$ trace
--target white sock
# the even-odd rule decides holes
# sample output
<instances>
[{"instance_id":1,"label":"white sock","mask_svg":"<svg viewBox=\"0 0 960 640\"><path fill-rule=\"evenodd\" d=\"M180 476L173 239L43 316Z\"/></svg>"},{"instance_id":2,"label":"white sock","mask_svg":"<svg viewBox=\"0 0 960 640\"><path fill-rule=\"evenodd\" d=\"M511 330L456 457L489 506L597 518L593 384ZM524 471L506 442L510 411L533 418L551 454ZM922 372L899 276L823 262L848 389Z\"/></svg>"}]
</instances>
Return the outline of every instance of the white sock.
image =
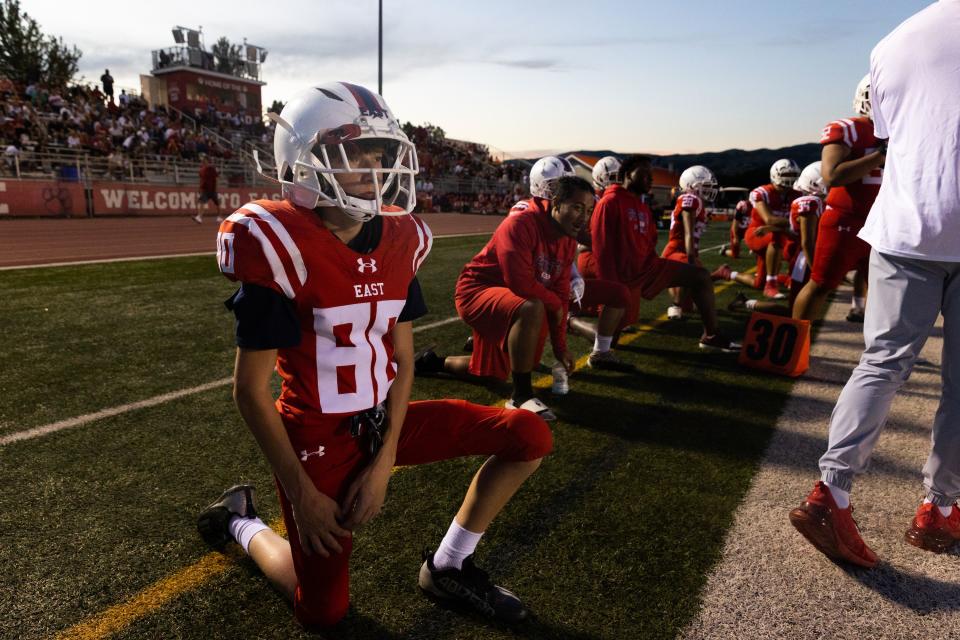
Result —
<instances>
[{"instance_id":1,"label":"white sock","mask_svg":"<svg viewBox=\"0 0 960 640\"><path fill-rule=\"evenodd\" d=\"M755 309L755 308L757 304L758 300L754 299L748 299L745 304L746 309L751 310Z\"/></svg>"},{"instance_id":2,"label":"white sock","mask_svg":"<svg viewBox=\"0 0 960 640\"><path fill-rule=\"evenodd\" d=\"M943 517L949 517L952 511L952 506L946 507L938 505L938 509ZM928 504L932 502L929 498L924 498L924 504Z\"/></svg>"},{"instance_id":3,"label":"white sock","mask_svg":"<svg viewBox=\"0 0 960 640\"><path fill-rule=\"evenodd\" d=\"M249 545L254 536L260 532L269 528L260 518L248 518L237 516L233 516L228 524L228 530L230 534L241 546L245 552L249 553Z\"/></svg>"},{"instance_id":4,"label":"white sock","mask_svg":"<svg viewBox=\"0 0 960 640\"><path fill-rule=\"evenodd\" d=\"M599 353L609 351L611 347L613 336L602 336L597 334L595 338L595 344L594 342L593 352Z\"/></svg>"},{"instance_id":5,"label":"white sock","mask_svg":"<svg viewBox=\"0 0 960 640\"><path fill-rule=\"evenodd\" d=\"M864 310L865 306L865 298L853 296L852 299L852 309L857 310Z\"/></svg>"},{"instance_id":6,"label":"white sock","mask_svg":"<svg viewBox=\"0 0 960 640\"><path fill-rule=\"evenodd\" d=\"M463 528L454 519L434 555L433 563L437 570L452 568L460 569L465 558L473 553L483 533L474 533Z\"/></svg>"},{"instance_id":7,"label":"white sock","mask_svg":"<svg viewBox=\"0 0 960 640\"><path fill-rule=\"evenodd\" d=\"M828 483L825 483L829 489L837 505L841 509L846 509L850 506L849 492Z\"/></svg>"},{"instance_id":8,"label":"white sock","mask_svg":"<svg viewBox=\"0 0 960 640\"><path fill-rule=\"evenodd\" d=\"M733 271L731 271L729 278L729 280L735 280L739 274L739 272Z\"/></svg>"},{"instance_id":9,"label":"white sock","mask_svg":"<svg viewBox=\"0 0 960 640\"><path fill-rule=\"evenodd\" d=\"M772 282L776 283L778 277L769 275L767 276L766 277L766 282L768 283Z\"/></svg>"}]
</instances>

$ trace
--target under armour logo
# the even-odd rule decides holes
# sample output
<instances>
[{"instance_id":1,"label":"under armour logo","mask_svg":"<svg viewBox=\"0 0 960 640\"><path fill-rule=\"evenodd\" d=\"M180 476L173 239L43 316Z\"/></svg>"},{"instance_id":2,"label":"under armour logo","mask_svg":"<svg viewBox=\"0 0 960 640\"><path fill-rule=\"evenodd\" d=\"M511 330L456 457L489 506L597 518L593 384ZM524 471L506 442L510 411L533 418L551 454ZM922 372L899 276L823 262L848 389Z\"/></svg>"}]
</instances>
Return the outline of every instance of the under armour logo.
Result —
<instances>
[{"instance_id":1,"label":"under armour logo","mask_svg":"<svg viewBox=\"0 0 960 640\"><path fill-rule=\"evenodd\" d=\"M375 259L370 258L369 262L365 262L362 258L357 258L358 268L359 273L366 273L368 268L372 274L378 271Z\"/></svg>"},{"instance_id":2,"label":"under armour logo","mask_svg":"<svg viewBox=\"0 0 960 640\"><path fill-rule=\"evenodd\" d=\"M848 232L852 231L852 226L844 226L838 225L837 230L840 232Z\"/></svg>"},{"instance_id":3,"label":"under armour logo","mask_svg":"<svg viewBox=\"0 0 960 640\"><path fill-rule=\"evenodd\" d=\"M312 456L322 457L325 452L325 447L320 445L316 451L312 451L302 450L300 453L300 461L305 462Z\"/></svg>"}]
</instances>

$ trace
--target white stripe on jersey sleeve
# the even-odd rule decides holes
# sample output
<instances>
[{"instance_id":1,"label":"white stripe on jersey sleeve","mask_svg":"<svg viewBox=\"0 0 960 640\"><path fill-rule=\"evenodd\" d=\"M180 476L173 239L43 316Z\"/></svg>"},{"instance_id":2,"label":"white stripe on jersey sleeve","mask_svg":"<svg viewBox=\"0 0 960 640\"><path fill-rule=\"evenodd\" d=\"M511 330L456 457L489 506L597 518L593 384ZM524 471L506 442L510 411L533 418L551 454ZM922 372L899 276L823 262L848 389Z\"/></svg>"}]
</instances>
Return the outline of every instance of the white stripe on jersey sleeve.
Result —
<instances>
[{"instance_id":1,"label":"white stripe on jersey sleeve","mask_svg":"<svg viewBox=\"0 0 960 640\"><path fill-rule=\"evenodd\" d=\"M245 226L254 238L258 240L272 271L274 280L281 289L286 297L292 300L295 296L294 291L278 254L270 241L259 227L255 219L238 211L227 218L228 221Z\"/></svg>"},{"instance_id":2,"label":"white stripe on jersey sleeve","mask_svg":"<svg viewBox=\"0 0 960 640\"><path fill-rule=\"evenodd\" d=\"M849 147L853 147L853 139L851 135L851 122L845 118L841 120L837 121L841 128L843 135L844 144Z\"/></svg>"},{"instance_id":3,"label":"white stripe on jersey sleeve","mask_svg":"<svg viewBox=\"0 0 960 640\"><path fill-rule=\"evenodd\" d=\"M254 203L247 203L240 209L245 209L254 213L259 217L267 222L278 237L282 243L293 263L301 286L305 283L307 276L307 271L301 254L296 244L281 222L274 216L261 206Z\"/></svg>"},{"instance_id":4,"label":"white stripe on jersey sleeve","mask_svg":"<svg viewBox=\"0 0 960 640\"><path fill-rule=\"evenodd\" d=\"M418 221L411 217L410 219L417 231L417 235L419 242L417 246L417 250L413 252L413 271L415 275L420 270L420 266L430 253L430 249L433 248L433 234L426 222ZM422 256L420 254L425 244L427 247Z\"/></svg>"}]
</instances>

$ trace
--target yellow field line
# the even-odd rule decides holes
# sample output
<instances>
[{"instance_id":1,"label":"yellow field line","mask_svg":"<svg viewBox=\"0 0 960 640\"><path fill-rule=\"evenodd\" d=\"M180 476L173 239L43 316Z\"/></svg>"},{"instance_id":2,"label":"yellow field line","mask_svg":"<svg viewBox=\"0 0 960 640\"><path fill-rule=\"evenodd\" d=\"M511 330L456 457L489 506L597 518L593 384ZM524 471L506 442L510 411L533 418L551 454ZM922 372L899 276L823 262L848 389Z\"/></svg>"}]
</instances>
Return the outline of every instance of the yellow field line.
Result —
<instances>
[{"instance_id":1,"label":"yellow field line","mask_svg":"<svg viewBox=\"0 0 960 640\"><path fill-rule=\"evenodd\" d=\"M154 583L123 603L112 606L63 631L56 636L56 640L100 640L125 628L138 619L149 615L180 595L198 587L237 565L235 561L244 555L234 547L225 553L214 552L207 553L194 563ZM640 325L637 333L622 336L618 343L628 344L668 321L667 315L663 314L647 324ZM536 388L548 388L552 383L552 375L540 375L533 383ZM282 535L286 532L281 518L270 523L270 527ZM720 292L732 285L732 280L716 285L715 291ZM576 361L576 369L585 366L589 356L584 356ZM498 406L506 402L499 401Z\"/></svg>"}]
</instances>

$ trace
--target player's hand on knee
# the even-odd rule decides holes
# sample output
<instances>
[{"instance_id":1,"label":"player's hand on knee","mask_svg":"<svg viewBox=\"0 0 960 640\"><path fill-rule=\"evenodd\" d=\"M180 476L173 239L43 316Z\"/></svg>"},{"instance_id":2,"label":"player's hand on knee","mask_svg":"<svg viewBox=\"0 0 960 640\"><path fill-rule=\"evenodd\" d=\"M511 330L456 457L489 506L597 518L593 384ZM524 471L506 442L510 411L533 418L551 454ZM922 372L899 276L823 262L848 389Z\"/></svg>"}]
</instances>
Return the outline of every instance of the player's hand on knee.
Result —
<instances>
[{"instance_id":1,"label":"player's hand on knee","mask_svg":"<svg viewBox=\"0 0 960 640\"><path fill-rule=\"evenodd\" d=\"M331 553L341 553L343 550L336 537L349 537L351 532L339 524L341 513L339 505L333 499L314 489L310 491L298 503L293 505L294 518L296 522L302 548L307 555L317 554L323 557L329 557Z\"/></svg>"},{"instance_id":2,"label":"player's hand on knee","mask_svg":"<svg viewBox=\"0 0 960 640\"><path fill-rule=\"evenodd\" d=\"M352 483L341 506L341 510L346 519L342 523L345 528L351 529L369 522L381 512L386 496L387 486L389 482L392 465L374 463L368 466Z\"/></svg>"}]
</instances>

